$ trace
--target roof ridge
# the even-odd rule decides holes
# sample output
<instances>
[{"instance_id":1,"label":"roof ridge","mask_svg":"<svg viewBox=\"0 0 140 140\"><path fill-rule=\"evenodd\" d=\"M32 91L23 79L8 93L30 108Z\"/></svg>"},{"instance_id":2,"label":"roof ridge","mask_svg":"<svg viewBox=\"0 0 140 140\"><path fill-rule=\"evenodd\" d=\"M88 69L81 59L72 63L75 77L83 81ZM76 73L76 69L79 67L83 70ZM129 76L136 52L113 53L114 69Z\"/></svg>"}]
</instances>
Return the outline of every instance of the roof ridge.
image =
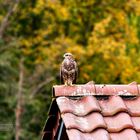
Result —
<instances>
[{"instance_id":1,"label":"roof ridge","mask_svg":"<svg viewBox=\"0 0 140 140\"><path fill-rule=\"evenodd\" d=\"M140 85L139 85L135 82L133 82L129 84L96 84L92 83L88 84L74 85L72 86L58 85L53 86L53 95L54 97L61 96L80 96L97 95L112 95L129 96L140 96L139 89L140 91Z\"/></svg>"}]
</instances>

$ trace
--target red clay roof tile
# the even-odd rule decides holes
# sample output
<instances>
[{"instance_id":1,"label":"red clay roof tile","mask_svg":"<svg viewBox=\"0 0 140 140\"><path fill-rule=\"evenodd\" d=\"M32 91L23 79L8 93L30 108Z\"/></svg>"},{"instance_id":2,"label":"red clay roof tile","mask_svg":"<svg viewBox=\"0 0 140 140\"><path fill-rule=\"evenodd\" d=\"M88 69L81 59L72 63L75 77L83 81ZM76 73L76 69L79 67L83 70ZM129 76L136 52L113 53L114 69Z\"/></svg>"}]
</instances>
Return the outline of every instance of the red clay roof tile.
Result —
<instances>
[{"instance_id":1,"label":"red clay roof tile","mask_svg":"<svg viewBox=\"0 0 140 140\"><path fill-rule=\"evenodd\" d=\"M83 132L90 132L97 128L106 128L106 125L103 118L101 114L97 112L94 112L86 116L80 117L74 115L70 113L68 113L62 114L62 117L64 122L67 129L77 129Z\"/></svg>"},{"instance_id":2,"label":"red clay roof tile","mask_svg":"<svg viewBox=\"0 0 140 140\"><path fill-rule=\"evenodd\" d=\"M97 129L94 131L90 133L83 133L80 131L76 129L67 130L68 136L69 136L69 140L111 140L110 137L110 136L106 130L104 129L98 128L100 129Z\"/></svg>"},{"instance_id":3,"label":"red clay roof tile","mask_svg":"<svg viewBox=\"0 0 140 140\"><path fill-rule=\"evenodd\" d=\"M134 127L137 132L140 132L140 117L132 117L132 121L134 125Z\"/></svg>"},{"instance_id":4,"label":"red clay roof tile","mask_svg":"<svg viewBox=\"0 0 140 140\"><path fill-rule=\"evenodd\" d=\"M131 129L126 129L118 133L111 133L110 135L112 140L139 140L137 135L135 131Z\"/></svg>"},{"instance_id":5,"label":"red clay roof tile","mask_svg":"<svg viewBox=\"0 0 140 140\"><path fill-rule=\"evenodd\" d=\"M121 139L124 134L124 138L126 137L127 139L127 131L124 130L126 130L130 131L132 137L135 139L136 135L136 133L140 132L140 117L136 117L137 116L139 115L139 105L138 107L140 98L139 97L135 98L131 98L131 97L127 99L125 98L121 98L120 96L114 95L116 96L107 96L109 97L104 99L100 98L99 100L93 96L83 96L85 97L74 99L76 100L69 99L69 97L58 97L57 99L57 103L60 109L62 115L61 115L67 130L69 137L71 130L75 130L79 133L77 136L80 140L80 138L84 140L84 138L89 137L89 138L95 134L96 129L104 128L105 131L108 131L108 134L112 136L110 137L114 140L115 139L121 140ZM130 117L131 113L135 117ZM108 135L107 138L109 139Z\"/></svg>"},{"instance_id":6,"label":"red clay roof tile","mask_svg":"<svg viewBox=\"0 0 140 140\"><path fill-rule=\"evenodd\" d=\"M43 135L45 135L52 130L51 133L55 132L55 134L49 134L53 139L56 133L56 129L60 123L61 118L64 123L64 127L70 140L136 140L140 139L140 96L139 92L140 86L135 83L132 83L128 85L101 85L87 84L83 85L65 86L56 86L53 88L55 97L57 97L56 101L58 108L57 108L55 103L52 108L49 115L51 118L51 115L58 116L56 117L60 120L54 121L58 124L56 126L54 123L52 129L48 124L52 123L46 123L47 127L43 130L47 133ZM54 111L58 110L59 107L60 115ZM42 140L47 140L44 136Z\"/></svg>"},{"instance_id":7,"label":"red clay roof tile","mask_svg":"<svg viewBox=\"0 0 140 140\"><path fill-rule=\"evenodd\" d=\"M111 116L119 112L123 111L127 111L126 105L124 103L121 97L117 96L113 96L109 97L109 100L99 100L100 108L101 106L102 114L105 116Z\"/></svg>"},{"instance_id":8,"label":"red clay roof tile","mask_svg":"<svg viewBox=\"0 0 140 140\"><path fill-rule=\"evenodd\" d=\"M78 100L73 100L66 97L60 97L56 99L61 112L61 113L65 113L69 112L79 116L83 116L86 115L92 111L101 111L101 110L97 101L95 97L89 96L85 96Z\"/></svg>"},{"instance_id":9,"label":"red clay roof tile","mask_svg":"<svg viewBox=\"0 0 140 140\"><path fill-rule=\"evenodd\" d=\"M133 124L130 117L127 113L122 113L122 112L114 116L110 117L104 117L105 121L107 125L107 128L109 132L118 132L126 128L133 128Z\"/></svg>"},{"instance_id":10,"label":"red clay roof tile","mask_svg":"<svg viewBox=\"0 0 140 140\"><path fill-rule=\"evenodd\" d=\"M139 139L140 140L140 133L137 133L137 135Z\"/></svg>"},{"instance_id":11,"label":"red clay roof tile","mask_svg":"<svg viewBox=\"0 0 140 140\"><path fill-rule=\"evenodd\" d=\"M133 116L139 116L140 118L140 97L136 97L136 99L128 100L124 100L125 103L128 109L128 110L132 117Z\"/></svg>"}]
</instances>

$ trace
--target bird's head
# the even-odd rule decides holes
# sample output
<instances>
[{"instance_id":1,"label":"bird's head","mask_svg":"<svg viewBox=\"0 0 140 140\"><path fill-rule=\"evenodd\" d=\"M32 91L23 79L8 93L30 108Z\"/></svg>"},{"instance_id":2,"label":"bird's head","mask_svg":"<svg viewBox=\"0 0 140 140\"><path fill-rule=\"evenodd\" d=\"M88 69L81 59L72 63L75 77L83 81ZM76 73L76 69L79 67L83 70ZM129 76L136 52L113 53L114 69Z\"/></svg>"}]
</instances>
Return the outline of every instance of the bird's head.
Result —
<instances>
[{"instance_id":1,"label":"bird's head","mask_svg":"<svg viewBox=\"0 0 140 140\"><path fill-rule=\"evenodd\" d=\"M73 56L71 53L66 53L62 56L65 58L66 58L70 59L74 57Z\"/></svg>"}]
</instances>

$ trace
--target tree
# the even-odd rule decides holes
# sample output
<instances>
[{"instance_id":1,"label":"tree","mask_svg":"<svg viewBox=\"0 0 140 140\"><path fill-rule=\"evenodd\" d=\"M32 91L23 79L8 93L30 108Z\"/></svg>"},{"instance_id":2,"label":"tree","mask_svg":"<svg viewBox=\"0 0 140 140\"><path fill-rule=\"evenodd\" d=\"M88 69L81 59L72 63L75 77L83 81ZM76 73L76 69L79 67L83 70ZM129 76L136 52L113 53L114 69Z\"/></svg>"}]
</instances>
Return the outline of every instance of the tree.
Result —
<instances>
[{"instance_id":1,"label":"tree","mask_svg":"<svg viewBox=\"0 0 140 140\"><path fill-rule=\"evenodd\" d=\"M50 0L18 1L14 1L9 3L9 0L1 1L0 2L0 21L2 29L2 37L0 41L0 101L0 105L2 106L0 118L1 122L16 121L14 111L19 103L17 97L21 70L19 69L20 59L24 58L23 68L24 66L24 75L23 90L22 94L24 102L22 115L20 117L21 121L20 122L21 130L20 128L21 139L30 139L35 140L39 139L47 115L46 111L47 111L51 101L51 89L53 84L60 84L59 75L59 68L63 59L62 55L66 52L70 52L74 54L79 67L79 71L78 83L85 83L93 79L97 83L128 83L134 80L138 82L140 81L140 68L139 64L140 60L139 56L140 52L139 44L140 42L140 3L136 0L131 1L121 0L89 0L91 1L83 0L70 1L62 0ZM0 134L0 139L5 140L15 138L14 133L8 134L10 133ZM12 14L6 18L9 12L9 7L13 7L16 2L18 2L18 5ZM8 19L8 26L4 24L4 18Z\"/></svg>"}]
</instances>

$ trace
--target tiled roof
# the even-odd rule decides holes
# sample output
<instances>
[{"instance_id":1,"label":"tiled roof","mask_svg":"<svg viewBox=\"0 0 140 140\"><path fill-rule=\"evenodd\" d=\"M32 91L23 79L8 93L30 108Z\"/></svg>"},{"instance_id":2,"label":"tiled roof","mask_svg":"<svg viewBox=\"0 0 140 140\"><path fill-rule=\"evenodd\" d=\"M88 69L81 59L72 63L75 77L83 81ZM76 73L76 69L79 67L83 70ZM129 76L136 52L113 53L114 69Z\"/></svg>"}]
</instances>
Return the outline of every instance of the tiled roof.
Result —
<instances>
[{"instance_id":1,"label":"tiled roof","mask_svg":"<svg viewBox=\"0 0 140 140\"><path fill-rule=\"evenodd\" d=\"M48 115L58 118L52 121L53 124L48 124L46 123L45 127L49 127L53 126L52 130L53 132L52 139L48 139L49 140L54 140L58 135L58 131L60 128L60 120L62 119L64 126L63 132L65 135L59 140L126 140L140 140L140 107L139 86L135 83L128 85L96 85L92 84L78 85L70 87L66 86L55 86L54 88L55 104L59 109L60 110L54 109L54 115ZM44 133L43 140L47 140L48 136L46 129L44 129Z\"/></svg>"}]
</instances>

